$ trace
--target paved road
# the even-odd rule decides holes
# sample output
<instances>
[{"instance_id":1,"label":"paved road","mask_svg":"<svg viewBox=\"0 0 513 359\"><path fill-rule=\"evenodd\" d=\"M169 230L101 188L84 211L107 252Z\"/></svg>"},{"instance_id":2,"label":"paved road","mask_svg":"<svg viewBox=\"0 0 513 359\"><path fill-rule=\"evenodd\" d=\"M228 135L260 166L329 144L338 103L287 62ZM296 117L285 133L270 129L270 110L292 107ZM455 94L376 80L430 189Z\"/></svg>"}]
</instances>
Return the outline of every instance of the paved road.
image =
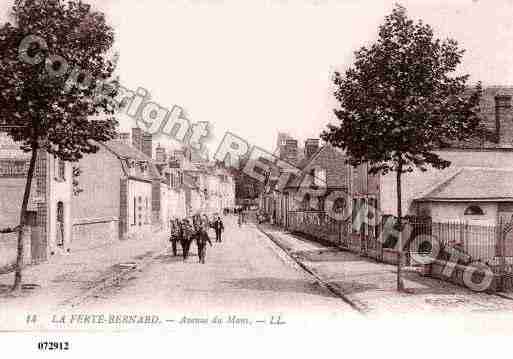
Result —
<instances>
[{"instance_id":1,"label":"paved road","mask_svg":"<svg viewBox=\"0 0 513 359\"><path fill-rule=\"evenodd\" d=\"M135 272L133 277L116 287L104 291L97 297L82 304L81 309L89 311L109 312L157 311L178 320L188 313L194 316L239 313L257 318L271 313L282 314L287 316L316 317L320 319L336 319L360 316L351 307L318 284L251 223L239 228L232 217L225 220L226 226L223 243L215 243L213 248L208 248L206 264L198 264L195 246L192 246L192 256L186 262L169 254L160 255L141 272Z\"/></svg>"},{"instance_id":2,"label":"paved road","mask_svg":"<svg viewBox=\"0 0 513 359\"><path fill-rule=\"evenodd\" d=\"M472 316L476 316L478 323L481 319L482 315L502 317L507 316L513 319L513 300L484 293L477 293L465 288L441 280L422 276L413 268L404 268L403 279L409 293L398 293L396 289L396 266L377 262L353 253L313 242L299 235L292 234L272 226L264 225L260 227L265 231L303 265L324 280L340 290L344 295L366 313L368 318L427 316L431 315L440 316L464 317L468 319Z\"/></svg>"}]
</instances>

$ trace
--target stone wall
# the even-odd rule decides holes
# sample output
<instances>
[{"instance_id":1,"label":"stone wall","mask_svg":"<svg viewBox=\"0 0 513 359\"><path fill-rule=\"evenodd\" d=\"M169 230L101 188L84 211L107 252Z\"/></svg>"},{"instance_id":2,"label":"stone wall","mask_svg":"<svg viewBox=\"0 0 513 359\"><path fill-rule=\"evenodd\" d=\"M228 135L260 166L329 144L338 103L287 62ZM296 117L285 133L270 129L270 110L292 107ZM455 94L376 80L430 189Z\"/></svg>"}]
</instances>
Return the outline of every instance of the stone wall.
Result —
<instances>
[{"instance_id":1,"label":"stone wall","mask_svg":"<svg viewBox=\"0 0 513 359\"><path fill-rule=\"evenodd\" d=\"M113 243L118 240L119 236L118 232L119 228L118 218L104 218L102 219L92 219L79 221L73 224L73 231L72 240L70 248L72 252L104 246Z\"/></svg>"}]
</instances>

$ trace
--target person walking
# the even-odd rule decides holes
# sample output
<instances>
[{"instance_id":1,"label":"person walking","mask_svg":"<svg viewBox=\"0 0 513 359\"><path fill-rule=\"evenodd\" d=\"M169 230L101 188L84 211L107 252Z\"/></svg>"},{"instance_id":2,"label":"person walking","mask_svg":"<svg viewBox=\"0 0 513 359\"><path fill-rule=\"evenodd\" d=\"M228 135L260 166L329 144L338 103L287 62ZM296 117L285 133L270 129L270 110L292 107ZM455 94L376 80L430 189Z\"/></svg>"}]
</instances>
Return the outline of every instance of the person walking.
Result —
<instances>
[{"instance_id":1,"label":"person walking","mask_svg":"<svg viewBox=\"0 0 513 359\"><path fill-rule=\"evenodd\" d=\"M189 221L190 220L184 219L182 223L182 228L181 243L183 254L183 259L184 261L188 258L189 254L190 246L192 239L194 233Z\"/></svg>"},{"instance_id":2,"label":"person walking","mask_svg":"<svg viewBox=\"0 0 513 359\"><path fill-rule=\"evenodd\" d=\"M242 211L242 223L245 224L246 222L246 217L247 215L245 207Z\"/></svg>"},{"instance_id":3,"label":"person walking","mask_svg":"<svg viewBox=\"0 0 513 359\"><path fill-rule=\"evenodd\" d=\"M239 208L238 213L238 223L239 227L241 227L243 222L243 213L241 208Z\"/></svg>"},{"instance_id":4,"label":"person walking","mask_svg":"<svg viewBox=\"0 0 513 359\"><path fill-rule=\"evenodd\" d=\"M203 221L202 223L203 227L208 234L208 231L211 226L211 222L206 214L204 214L203 217Z\"/></svg>"},{"instance_id":5,"label":"person walking","mask_svg":"<svg viewBox=\"0 0 513 359\"><path fill-rule=\"evenodd\" d=\"M177 243L180 239L179 231L180 231L178 219L172 219L171 222L171 226L170 241L172 245L172 250L173 256L177 257Z\"/></svg>"},{"instance_id":6,"label":"person walking","mask_svg":"<svg viewBox=\"0 0 513 359\"><path fill-rule=\"evenodd\" d=\"M213 228L215 232L216 236L216 242L222 242L222 233L224 230L224 225L219 215L217 217L213 223Z\"/></svg>"},{"instance_id":7,"label":"person walking","mask_svg":"<svg viewBox=\"0 0 513 359\"><path fill-rule=\"evenodd\" d=\"M197 246L198 251L199 263L204 264L205 264L206 254L206 246L208 242L212 248L212 243L208 235L208 234L202 225L198 224L196 230L196 234L195 234Z\"/></svg>"}]
</instances>

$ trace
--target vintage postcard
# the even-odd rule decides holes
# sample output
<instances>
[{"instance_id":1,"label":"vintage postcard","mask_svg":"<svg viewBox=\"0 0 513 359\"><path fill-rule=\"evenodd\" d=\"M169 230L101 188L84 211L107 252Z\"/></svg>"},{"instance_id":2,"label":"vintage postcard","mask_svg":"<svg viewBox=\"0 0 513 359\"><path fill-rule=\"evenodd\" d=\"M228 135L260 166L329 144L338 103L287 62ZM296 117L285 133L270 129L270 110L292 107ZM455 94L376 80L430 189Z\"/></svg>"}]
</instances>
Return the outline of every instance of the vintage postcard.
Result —
<instances>
[{"instance_id":1,"label":"vintage postcard","mask_svg":"<svg viewBox=\"0 0 513 359\"><path fill-rule=\"evenodd\" d=\"M432 349L478 356L479 350L454 347L449 340L456 337L503 338L513 334L513 2L509 0L254 0L0 0L0 343L13 353L20 353L17 334L27 353L66 352L77 358L101 343L104 355L142 356L147 346L181 348L183 355L276 356L264 350L280 347L280 355L318 356L338 349L338 341L352 347L343 355L385 355L405 357L427 345ZM218 337L229 336L233 346L213 351Z\"/></svg>"}]
</instances>

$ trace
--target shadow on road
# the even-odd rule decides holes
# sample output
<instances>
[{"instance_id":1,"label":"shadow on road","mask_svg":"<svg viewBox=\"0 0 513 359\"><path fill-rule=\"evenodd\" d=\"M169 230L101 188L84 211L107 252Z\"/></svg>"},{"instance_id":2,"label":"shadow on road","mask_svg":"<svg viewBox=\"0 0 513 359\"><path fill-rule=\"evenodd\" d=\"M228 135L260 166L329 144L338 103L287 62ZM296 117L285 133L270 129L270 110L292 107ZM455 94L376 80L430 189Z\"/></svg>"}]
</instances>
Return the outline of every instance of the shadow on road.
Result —
<instances>
[{"instance_id":1,"label":"shadow on road","mask_svg":"<svg viewBox=\"0 0 513 359\"><path fill-rule=\"evenodd\" d=\"M6 298L13 297L27 297L36 290L40 289L41 287L37 284L22 284L21 289L21 291L14 293L11 290L12 287L9 285L0 285L0 297Z\"/></svg>"},{"instance_id":2,"label":"shadow on road","mask_svg":"<svg viewBox=\"0 0 513 359\"><path fill-rule=\"evenodd\" d=\"M302 261L317 262L337 262L354 261L354 255L349 255L345 252L337 248L330 248L328 249L317 250L303 251L297 251L291 252L291 255L297 259ZM368 262L376 262L368 258L360 257L357 261Z\"/></svg>"},{"instance_id":3,"label":"shadow on road","mask_svg":"<svg viewBox=\"0 0 513 359\"><path fill-rule=\"evenodd\" d=\"M148 251L144 253L136 256L134 257L133 258L133 259L140 260L150 257L154 254L154 251Z\"/></svg>"},{"instance_id":4,"label":"shadow on road","mask_svg":"<svg viewBox=\"0 0 513 359\"><path fill-rule=\"evenodd\" d=\"M336 296L323 288L316 282L298 279L286 279L270 277L260 277L258 278L236 279L237 280L224 281L223 284L227 284L237 289L255 290L264 291L281 292L279 293L291 292L302 293L327 297L336 298Z\"/></svg>"},{"instance_id":5,"label":"shadow on road","mask_svg":"<svg viewBox=\"0 0 513 359\"><path fill-rule=\"evenodd\" d=\"M416 295L435 294L440 294L453 295L466 290L463 288L458 288L458 291L456 291L454 286L443 281L438 279L425 277L420 276L417 272L412 272L404 271L402 274L403 279L414 283L419 286L412 288L406 283L410 294Z\"/></svg>"},{"instance_id":6,"label":"shadow on road","mask_svg":"<svg viewBox=\"0 0 513 359\"><path fill-rule=\"evenodd\" d=\"M172 254L162 254L156 257L154 258L159 261L163 264L182 263L183 262L183 258L181 253L179 252L176 257ZM191 260L191 258L196 258L197 260L197 253L195 253L191 251L189 254L189 259L187 260Z\"/></svg>"},{"instance_id":7,"label":"shadow on road","mask_svg":"<svg viewBox=\"0 0 513 359\"><path fill-rule=\"evenodd\" d=\"M380 287L370 283L364 283L356 281L343 281L337 280L339 281L330 281L329 283L337 287L344 295L348 295L370 291L380 290Z\"/></svg>"}]
</instances>

